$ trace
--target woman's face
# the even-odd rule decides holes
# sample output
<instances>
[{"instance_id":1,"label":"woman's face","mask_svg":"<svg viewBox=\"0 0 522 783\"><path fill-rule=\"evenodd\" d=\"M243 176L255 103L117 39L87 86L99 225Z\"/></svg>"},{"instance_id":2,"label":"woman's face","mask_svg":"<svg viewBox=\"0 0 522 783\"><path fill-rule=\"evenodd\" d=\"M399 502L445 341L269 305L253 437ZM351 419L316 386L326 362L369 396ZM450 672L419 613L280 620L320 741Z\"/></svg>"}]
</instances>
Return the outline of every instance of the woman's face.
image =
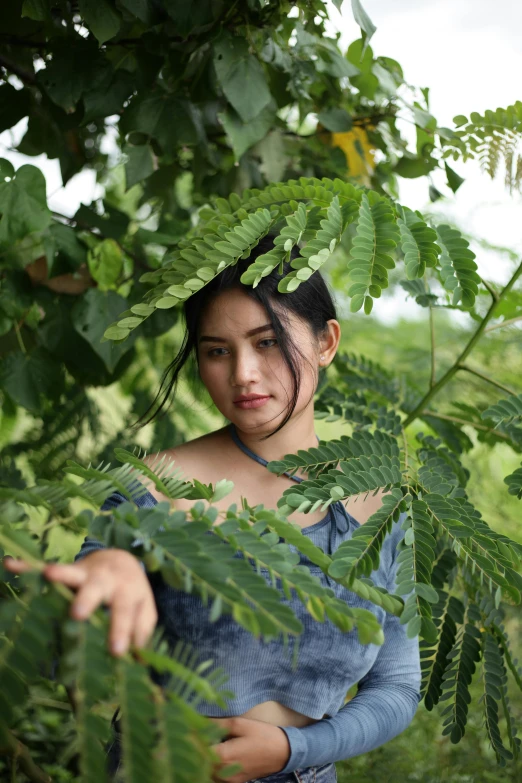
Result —
<instances>
[{"instance_id":1,"label":"woman's face","mask_svg":"<svg viewBox=\"0 0 522 783\"><path fill-rule=\"evenodd\" d=\"M209 303L201 318L197 346L201 378L218 410L243 431L254 430L261 435L271 431L285 418L292 393L292 378L278 345L270 320L263 306L238 289L231 289L220 294ZM307 360L296 357L297 364L301 363L301 381L298 399L292 418L300 414L312 402L318 378L319 350L308 323L289 312L290 324L284 326ZM244 407L234 403L239 396L267 395L263 404L257 407Z\"/></svg>"}]
</instances>

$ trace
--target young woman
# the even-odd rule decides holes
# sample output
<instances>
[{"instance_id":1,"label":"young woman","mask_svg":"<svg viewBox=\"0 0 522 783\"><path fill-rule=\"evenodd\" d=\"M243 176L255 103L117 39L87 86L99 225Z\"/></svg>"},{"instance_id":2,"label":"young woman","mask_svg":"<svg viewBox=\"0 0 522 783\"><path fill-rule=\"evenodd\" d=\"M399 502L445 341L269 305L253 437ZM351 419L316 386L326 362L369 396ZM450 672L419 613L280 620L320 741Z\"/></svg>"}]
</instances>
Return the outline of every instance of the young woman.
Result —
<instances>
[{"instance_id":1,"label":"young woman","mask_svg":"<svg viewBox=\"0 0 522 783\"><path fill-rule=\"evenodd\" d=\"M233 783L260 781L275 783L333 783L336 779L335 761L373 750L407 728L417 710L420 688L419 638L408 639L399 619L342 587L301 554L300 562L351 606L369 609L377 616L385 632L384 645L360 645L356 629L344 634L327 618L323 624L313 620L296 597L288 602L305 627L299 641L297 669L293 670L290 651L283 651L282 639L262 644L225 614L212 624L201 599L168 586L155 574L147 574L132 554L86 539L74 565L49 565L44 573L49 578L78 589L70 615L84 620L103 603L111 608L110 646L115 655L125 654L130 644L143 646L159 622L172 645L179 638L192 642L204 660L210 658L230 675L226 687L237 695L225 711L201 702L197 709L228 729L227 739L214 747L223 765L239 762L244 770L229 779ZM256 257L272 248L272 238L265 237L247 259L225 270L184 303L186 333L182 347L163 378L158 413L173 394L180 370L193 352L201 379L217 408L229 423L220 429L166 451L187 478L214 484L224 477L234 481L234 491L215 506L224 511L244 496L251 505L275 509L284 489L306 477L304 473L277 476L266 469L267 462L318 445L314 427L314 397L321 369L329 366L337 350L341 333L333 300L319 271L290 294L277 293L278 273L263 278L256 288L239 283L242 272ZM382 502L382 492L331 504L326 514L320 510L307 514L295 512L288 517L326 553L330 554L378 509ZM383 544L379 568L372 573L373 582L394 592L397 546L401 537L402 514ZM148 493L137 500L138 505L151 507L165 498L149 484ZM103 504L105 509L113 508L126 499L116 493ZM111 744L112 771L119 766L118 742ZM347 690L359 682L358 694L344 705ZM175 500L175 509L189 510L194 501ZM9 569L18 573L26 568L21 561L10 561ZM162 454L147 458L152 468ZM269 581L268 569L260 571ZM221 780L217 767L214 780ZM286 263L283 276L291 269Z\"/></svg>"}]
</instances>

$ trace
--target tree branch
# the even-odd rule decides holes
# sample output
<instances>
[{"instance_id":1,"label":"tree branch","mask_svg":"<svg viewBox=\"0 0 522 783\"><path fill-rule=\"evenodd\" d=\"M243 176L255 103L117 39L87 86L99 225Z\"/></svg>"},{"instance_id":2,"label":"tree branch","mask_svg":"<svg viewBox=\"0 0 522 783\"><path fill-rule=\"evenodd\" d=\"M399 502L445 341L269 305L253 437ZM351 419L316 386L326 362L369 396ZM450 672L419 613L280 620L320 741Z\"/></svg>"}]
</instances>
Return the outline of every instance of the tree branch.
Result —
<instances>
[{"instance_id":1,"label":"tree branch","mask_svg":"<svg viewBox=\"0 0 522 783\"><path fill-rule=\"evenodd\" d=\"M21 68L17 65L9 61L10 60L3 55L0 55L0 67L1 67L15 75L19 78L25 83L36 84L36 77L34 73L33 74Z\"/></svg>"},{"instance_id":2,"label":"tree branch","mask_svg":"<svg viewBox=\"0 0 522 783\"><path fill-rule=\"evenodd\" d=\"M29 749L8 729L5 729L4 738L6 743L0 747L0 754L8 756L11 760L13 766L18 764L20 771L24 773L33 783L52 783L52 778L39 767L35 764L30 755Z\"/></svg>"},{"instance_id":3,"label":"tree branch","mask_svg":"<svg viewBox=\"0 0 522 783\"><path fill-rule=\"evenodd\" d=\"M510 279L498 296L498 300L493 300L484 318L477 329L468 342L454 364L425 395L414 409L408 415L402 424L405 428L414 421L421 413L425 408L427 404L453 377L458 371L460 365L473 349L483 332L488 322L492 317L497 305L502 299L511 289L518 278L522 273L522 263L520 263Z\"/></svg>"}]
</instances>

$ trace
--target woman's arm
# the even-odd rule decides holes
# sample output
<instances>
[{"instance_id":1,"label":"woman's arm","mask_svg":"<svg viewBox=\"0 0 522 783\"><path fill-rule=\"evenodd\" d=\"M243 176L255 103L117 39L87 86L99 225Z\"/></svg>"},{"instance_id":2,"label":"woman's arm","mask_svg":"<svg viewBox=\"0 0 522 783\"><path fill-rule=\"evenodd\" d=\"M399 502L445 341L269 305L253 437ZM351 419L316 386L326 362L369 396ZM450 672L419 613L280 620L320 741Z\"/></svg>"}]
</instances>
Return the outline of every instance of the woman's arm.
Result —
<instances>
[{"instance_id":1,"label":"woman's arm","mask_svg":"<svg viewBox=\"0 0 522 783\"><path fill-rule=\"evenodd\" d=\"M388 742L407 728L415 715L420 699L421 675L419 637L408 638L406 634L406 624L401 624L400 617L387 613L383 624L384 642L379 648L374 665L360 681L357 694L332 717L302 728L280 727L286 733L290 746L290 756L282 772L289 772L309 766L315 766L346 759L368 752ZM407 515L402 512L389 539L393 553L386 587L389 593L396 592L398 544L405 536L402 524Z\"/></svg>"},{"instance_id":2,"label":"woman's arm","mask_svg":"<svg viewBox=\"0 0 522 783\"><path fill-rule=\"evenodd\" d=\"M281 772L291 772L297 769L320 765L345 759L368 752L388 742L407 728L415 715L420 697L421 672L418 636L411 639L406 638L406 625L400 625L400 618L388 614L383 625L385 640L371 669L360 682L358 692L334 717L323 719L314 724L302 728L280 727L286 734L290 745L290 757Z\"/></svg>"}]
</instances>

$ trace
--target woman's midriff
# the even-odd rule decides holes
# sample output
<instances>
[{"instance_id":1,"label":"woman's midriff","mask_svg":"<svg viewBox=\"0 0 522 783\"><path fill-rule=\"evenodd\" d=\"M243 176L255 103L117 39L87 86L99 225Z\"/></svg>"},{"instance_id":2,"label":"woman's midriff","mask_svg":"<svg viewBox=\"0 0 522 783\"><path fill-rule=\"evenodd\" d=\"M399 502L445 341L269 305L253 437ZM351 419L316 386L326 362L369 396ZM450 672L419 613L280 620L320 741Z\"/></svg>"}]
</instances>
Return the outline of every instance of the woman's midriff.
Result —
<instances>
[{"instance_id":1,"label":"woman's midriff","mask_svg":"<svg viewBox=\"0 0 522 783\"><path fill-rule=\"evenodd\" d=\"M295 711L276 701L266 701L255 706L240 716L269 723L275 726L291 726L299 728L318 722L319 719L313 719Z\"/></svg>"}]
</instances>

